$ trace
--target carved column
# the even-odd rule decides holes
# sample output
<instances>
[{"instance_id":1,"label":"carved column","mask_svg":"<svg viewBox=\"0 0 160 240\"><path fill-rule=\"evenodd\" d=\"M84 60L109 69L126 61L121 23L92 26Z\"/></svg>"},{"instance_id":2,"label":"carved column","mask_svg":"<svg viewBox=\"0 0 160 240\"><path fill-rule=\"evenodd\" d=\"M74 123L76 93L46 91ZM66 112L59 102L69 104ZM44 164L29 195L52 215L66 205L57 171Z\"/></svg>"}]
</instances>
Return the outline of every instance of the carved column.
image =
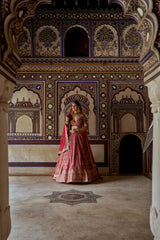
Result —
<instances>
[{"instance_id":1,"label":"carved column","mask_svg":"<svg viewBox=\"0 0 160 240\"><path fill-rule=\"evenodd\" d=\"M152 108L153 118L153 156L152 175L152 204L150 210L150 225L152 232L154 236L154 240L160 240L160 77L158 77L158 78L148 84L149 97L152 103L151 108Z\"/></svg>"},{"instance_id":2,"label":"carved column","mask_svg":"<svg viewBox=\"0 0 160 240\"><path fill-rule=\"evenodd\" d=\"M8 141L7 137L8 127L8 102L10 99L12 95L15 84L11 82L6 79L1 75L0 76L0 240L5 240L7 239L11 229L10 212L9 200L8 181Z\"/></svg>"}]
</instances>

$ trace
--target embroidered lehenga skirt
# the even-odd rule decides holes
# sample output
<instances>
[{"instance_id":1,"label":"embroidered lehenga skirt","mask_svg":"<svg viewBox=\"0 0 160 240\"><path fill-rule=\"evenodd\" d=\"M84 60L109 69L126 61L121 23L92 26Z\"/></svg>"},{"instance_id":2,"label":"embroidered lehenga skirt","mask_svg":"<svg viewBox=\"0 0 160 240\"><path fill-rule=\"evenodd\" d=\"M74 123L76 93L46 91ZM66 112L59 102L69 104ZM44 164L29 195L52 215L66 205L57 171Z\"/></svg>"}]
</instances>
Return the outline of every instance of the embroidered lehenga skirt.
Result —
<instances>
[{"instance_id":1,"label":"embroidered lehenga skirt","mask_svg":"<svg viewBox=\"0 0 160 240\"><path fill-rule=\"evenodd\" d=\"M55 169L52 176L56 181L61 182L69 183L70 182L92 182L99 178L99 174L96 165L87 137L83 133L77 132L79 133L71 133L70 137L69 138L69 149L59 155L58 156L58 161Z\"/></svg>"}]
</instances>

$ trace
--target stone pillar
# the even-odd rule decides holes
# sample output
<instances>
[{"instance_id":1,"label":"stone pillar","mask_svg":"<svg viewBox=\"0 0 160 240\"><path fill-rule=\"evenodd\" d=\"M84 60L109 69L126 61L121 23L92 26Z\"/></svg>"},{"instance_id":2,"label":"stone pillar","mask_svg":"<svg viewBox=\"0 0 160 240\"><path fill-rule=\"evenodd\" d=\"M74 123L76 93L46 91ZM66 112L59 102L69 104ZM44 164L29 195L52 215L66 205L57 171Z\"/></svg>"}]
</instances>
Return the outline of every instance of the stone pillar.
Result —
<instances>
[{"instance_id":1,"label":"stone pillar","mask_svg":"<svg viewBox=\"0 0 160 240\"><path fill-rule=\"evenodd\" d=\"M11 229L10 212L9 200L8 181L8 140L7 136L8 128L8 102L10 99L12 95L15 84L11 82L6 79L1 75L0 76L0 240L5 240L7 239Z\"/></svg>"},{"instance_id":2,"label":"stone pillar","mask_svg":"<svg viewBox=\"0 0 160 240\"><path fill-rule=\"evenodd\" d=\"M153 143L152 172L152 204L150 210L150 224L151 230L154 236L154 240L160 240L160 77L159 77L147 84L148 87L149 97L152 103L151 108L152 108L153 118Z\"/></svg>"}]
</instances>

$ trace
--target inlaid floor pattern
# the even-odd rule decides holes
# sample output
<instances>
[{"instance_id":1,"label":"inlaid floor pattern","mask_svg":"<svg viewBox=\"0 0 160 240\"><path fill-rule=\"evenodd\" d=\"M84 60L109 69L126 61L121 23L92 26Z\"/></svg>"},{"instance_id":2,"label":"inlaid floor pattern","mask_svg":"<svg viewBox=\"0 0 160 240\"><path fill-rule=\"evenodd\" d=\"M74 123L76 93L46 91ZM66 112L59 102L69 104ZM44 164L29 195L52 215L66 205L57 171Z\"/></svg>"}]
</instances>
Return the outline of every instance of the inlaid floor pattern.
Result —
<instances>
[{"instance_id":1,"label":"inlaid floor pattern","mask_svg":"<svg viewBox=\"0 0 160 240\"><path fill-rule=\"evenodd\" d=\"M85 240L145 240L149 240L153 239L149 224L149 216L151 201L151 180L143 176L124 176L104 177L94 183L88 184L69 184L57 183L49 176L10 176L10 201L11 213L12 229L8 240ZM87 192L90 193L90 203L87 199Z\"/></svg>"}]
</instances>

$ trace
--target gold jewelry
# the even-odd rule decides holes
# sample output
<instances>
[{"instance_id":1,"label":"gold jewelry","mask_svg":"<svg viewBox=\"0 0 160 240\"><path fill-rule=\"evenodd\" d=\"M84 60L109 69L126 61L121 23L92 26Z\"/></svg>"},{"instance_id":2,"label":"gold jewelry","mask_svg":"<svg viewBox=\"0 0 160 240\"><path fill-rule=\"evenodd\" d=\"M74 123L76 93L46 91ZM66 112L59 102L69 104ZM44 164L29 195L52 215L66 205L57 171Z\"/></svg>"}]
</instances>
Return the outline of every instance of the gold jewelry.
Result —
<instances>
[{"instance_id":1,"label":"gold jewelry","mask_svg":"<svg viewBox=\"0 0 160 240\"><path fill-rule=\"evenodd\" d=\"M79 115L81 113L79 112L75 113L74 111L73 114L74 115Z\"/></svg>"}]
</instances>

